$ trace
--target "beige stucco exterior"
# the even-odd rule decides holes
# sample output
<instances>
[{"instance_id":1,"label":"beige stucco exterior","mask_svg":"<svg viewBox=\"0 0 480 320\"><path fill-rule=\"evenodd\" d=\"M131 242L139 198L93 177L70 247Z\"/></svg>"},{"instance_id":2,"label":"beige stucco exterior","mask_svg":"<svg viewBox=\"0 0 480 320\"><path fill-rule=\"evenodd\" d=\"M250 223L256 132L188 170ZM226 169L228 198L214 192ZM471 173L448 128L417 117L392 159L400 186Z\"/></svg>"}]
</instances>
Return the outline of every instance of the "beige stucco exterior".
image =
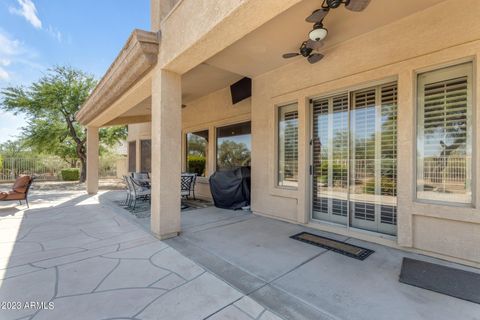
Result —
<instances>
[{"instance_id":1,"label":"beige stucco exterior","mask_svg":"<svg viewBox=\"0 0 480 320\"><path fill-rule=\"evenodd\" d=\"M460 7L455 0L434 1L419 10L355 36L326 47L322 52L326 56L319 64L311 65L300 59L263 72L261 66L248 68L244 75L253 78L253 93L251 98L232 107L228 82L224 87L188 102L182 109L176 92L172 98L178 110L169 115L162 114L161 109L176 110L155 101L155 94L171 95L159 80L165 78L164 69L170 70L166 78L178 78L208 59L215 62L215 55L223 50L229 53L227 46L256 36L256 28L288 10L303 1L194 1L186 0L176 3L160 23L156 22L162 32L157 66L137 81L104 113L112 115L115 109L120 116L152 92L152 127L149 123L129 124L129 141L153 138L152 158L168 164L180 164L174 170L154 169L158 187L151 191L157 193L166 179L174 179L175 175L185 168L185 133L209 129L209 144L207 170L210 174L215 171L215 127L252 120L252 209L255 213L392 246L415 251L480 267L480 188L473 188L474 206L453 206L423 202L415 199L415 161L416 73L472 60L474 67L474 110L478 109L476 94L479 90L477 61L480 57L480 1L466 0ZM394 80L398 82L398 237L387 236L340 226L311 222L311 187L309 170L310 160L310 98L356 88L367 87L380 82ZM297 190L276 187L276 112L278 105L297 101L299 113L299 182ZM153 204L152 220L158 233L164 222L171 225L164 233L168 235L180 231L178 221L171 212L177 210L172 199L162 208L157 208L160 204ZM480 149L479 131L474 128L474 181L480 181L480 163L475 160ZM208 178L198 178L197 196L209 198ZM236 69L242 69L241 61L250 61L235 50L239 56L232 56L231 64L239 63ZM476 123L480 123L480 111L474 113ZM167 196L176 201L177 196L170 192ZM167 212L164 217L154 212ZM171 131L165 130L165 120Z\"/></svg>"}]
</instances>

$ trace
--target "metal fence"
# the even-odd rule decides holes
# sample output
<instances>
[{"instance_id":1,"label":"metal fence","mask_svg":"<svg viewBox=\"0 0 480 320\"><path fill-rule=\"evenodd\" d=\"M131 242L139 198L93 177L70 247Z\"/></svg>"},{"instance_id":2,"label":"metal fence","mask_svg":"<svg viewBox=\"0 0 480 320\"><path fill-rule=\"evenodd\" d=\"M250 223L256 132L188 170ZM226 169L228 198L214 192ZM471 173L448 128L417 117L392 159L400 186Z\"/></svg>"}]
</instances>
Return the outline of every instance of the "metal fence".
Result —
<instances>
[{"instance_id":1,"label":"metal fence","mask_svg":"<svg viewBox=\"0 0 480 320\"><path fill-rule=\"evenodd\" d=\"M467 179L467 163L468 159L465 157L440 157L433 159L424 159L424 181L432 183L439 183L464 184Z\"/></svg>"},{"instance_id":2,"label":"metal fence","mask_svg":"<svg viewBox=\"0 0 480 320\"><path fill-rule=\"evenodd\" d=\"M55 157L42 157L40 158L6 158L0 159L0 182L14 181L19 175L34 175L37 180L50 181L61 180L61 169L70 168L70 164L59 158ZM117 176L117 158L113 157L108 157L106 158L100 158L99 169L99 178L113 178Z\"/></svg>"},{"instance_id":3,"label":"metal fence","mask_svg":"<svg viewBox=\"0 0 480 320\"><path fill-rule=\"evenodd\" d=\"M31 175L35 175L38 180L57 180L59 176L61 169L68 167L68 165L62 159L56 158L5 158L0 161L0 181L13 181L20 175L26 174Z\"/></svg>"}]
</instances>

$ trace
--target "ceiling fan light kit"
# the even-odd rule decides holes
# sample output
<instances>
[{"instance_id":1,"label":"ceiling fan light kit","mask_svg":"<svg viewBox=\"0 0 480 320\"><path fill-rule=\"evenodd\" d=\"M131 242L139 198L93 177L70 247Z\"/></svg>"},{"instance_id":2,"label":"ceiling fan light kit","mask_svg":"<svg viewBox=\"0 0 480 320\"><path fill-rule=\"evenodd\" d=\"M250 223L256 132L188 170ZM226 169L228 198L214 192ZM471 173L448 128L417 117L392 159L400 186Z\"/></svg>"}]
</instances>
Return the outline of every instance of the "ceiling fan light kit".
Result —
<instances>
[{"instance_id":1,"label":"ceiling fan light kit","mask_svg":"<svg viewBox=\"0 0 480 320\"><path fill-rule=\"evenodd\" d=\"M309 34L309 38L313 41L321 41L327 37L328 31L326 28L324 28L322 23L320 22L315 24L313 29Z\"/></svg>"},{"instance_id":2,"label":"ceiling fan light kit","mask_svg":"<svg viewBox=\"0 0 480 320\"><path fill-rule=\"evenodd\" d=\"M325 56L322 54L312 52L318 50L323 44L323 40L328 36L328 30L323 26L323 21L331 9L335 9L344 4L348 10L356 12L362 11L367 7L371 0L323 0L321 7L313 12L305 20L310 23L314 23L313 29L308 34L309 40L302 42L298 52L292 53L287 53L283 55L283 58L287 59L295 57L300 55L306 58L309 63L313 64L321 60Z\"/></svg>"}]
</instances>

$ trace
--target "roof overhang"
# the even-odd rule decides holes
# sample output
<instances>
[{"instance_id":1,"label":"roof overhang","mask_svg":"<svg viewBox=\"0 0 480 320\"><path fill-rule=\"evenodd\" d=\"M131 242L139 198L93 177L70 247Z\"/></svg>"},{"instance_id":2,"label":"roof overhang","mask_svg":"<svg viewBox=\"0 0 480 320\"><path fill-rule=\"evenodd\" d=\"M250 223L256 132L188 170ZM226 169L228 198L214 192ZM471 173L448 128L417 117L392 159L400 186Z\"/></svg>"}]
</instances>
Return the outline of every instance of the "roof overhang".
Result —
<instances>
[{"instance_id":1,"label":"roof overhang","mask_svg":"<svg viewBox=\"0 0 480 320\"><path fill-rule=\"evenodd\" d=\"M141 79L150 70L156 65L159 50L160 34L136 29L132 33L120 53L107 71L94 90L77 114L76 117L81 124L87 125L103 112L126 92L131 87Z\"/></svg>"}]
</instances>

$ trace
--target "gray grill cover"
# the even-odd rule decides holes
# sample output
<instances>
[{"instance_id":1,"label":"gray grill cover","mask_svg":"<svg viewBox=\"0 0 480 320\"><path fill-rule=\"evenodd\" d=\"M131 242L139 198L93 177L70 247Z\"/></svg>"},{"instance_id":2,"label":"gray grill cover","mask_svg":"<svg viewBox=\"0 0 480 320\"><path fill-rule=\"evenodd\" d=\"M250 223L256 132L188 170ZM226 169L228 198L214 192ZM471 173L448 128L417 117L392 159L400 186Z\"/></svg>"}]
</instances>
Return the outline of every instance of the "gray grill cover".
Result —
<instances>
[{"instance_id":1,"label":"gray grill cover","mask_svg":"<svg viewBox=\"0 0 480 320\"><path fill-rule=\"evenodd\" d=\"M221 208L235 210L250 205L250 167L242 167L234 170L224 171L217 171L209 178L210 187L215 206Z\"/></svg>"}]
</instances>

